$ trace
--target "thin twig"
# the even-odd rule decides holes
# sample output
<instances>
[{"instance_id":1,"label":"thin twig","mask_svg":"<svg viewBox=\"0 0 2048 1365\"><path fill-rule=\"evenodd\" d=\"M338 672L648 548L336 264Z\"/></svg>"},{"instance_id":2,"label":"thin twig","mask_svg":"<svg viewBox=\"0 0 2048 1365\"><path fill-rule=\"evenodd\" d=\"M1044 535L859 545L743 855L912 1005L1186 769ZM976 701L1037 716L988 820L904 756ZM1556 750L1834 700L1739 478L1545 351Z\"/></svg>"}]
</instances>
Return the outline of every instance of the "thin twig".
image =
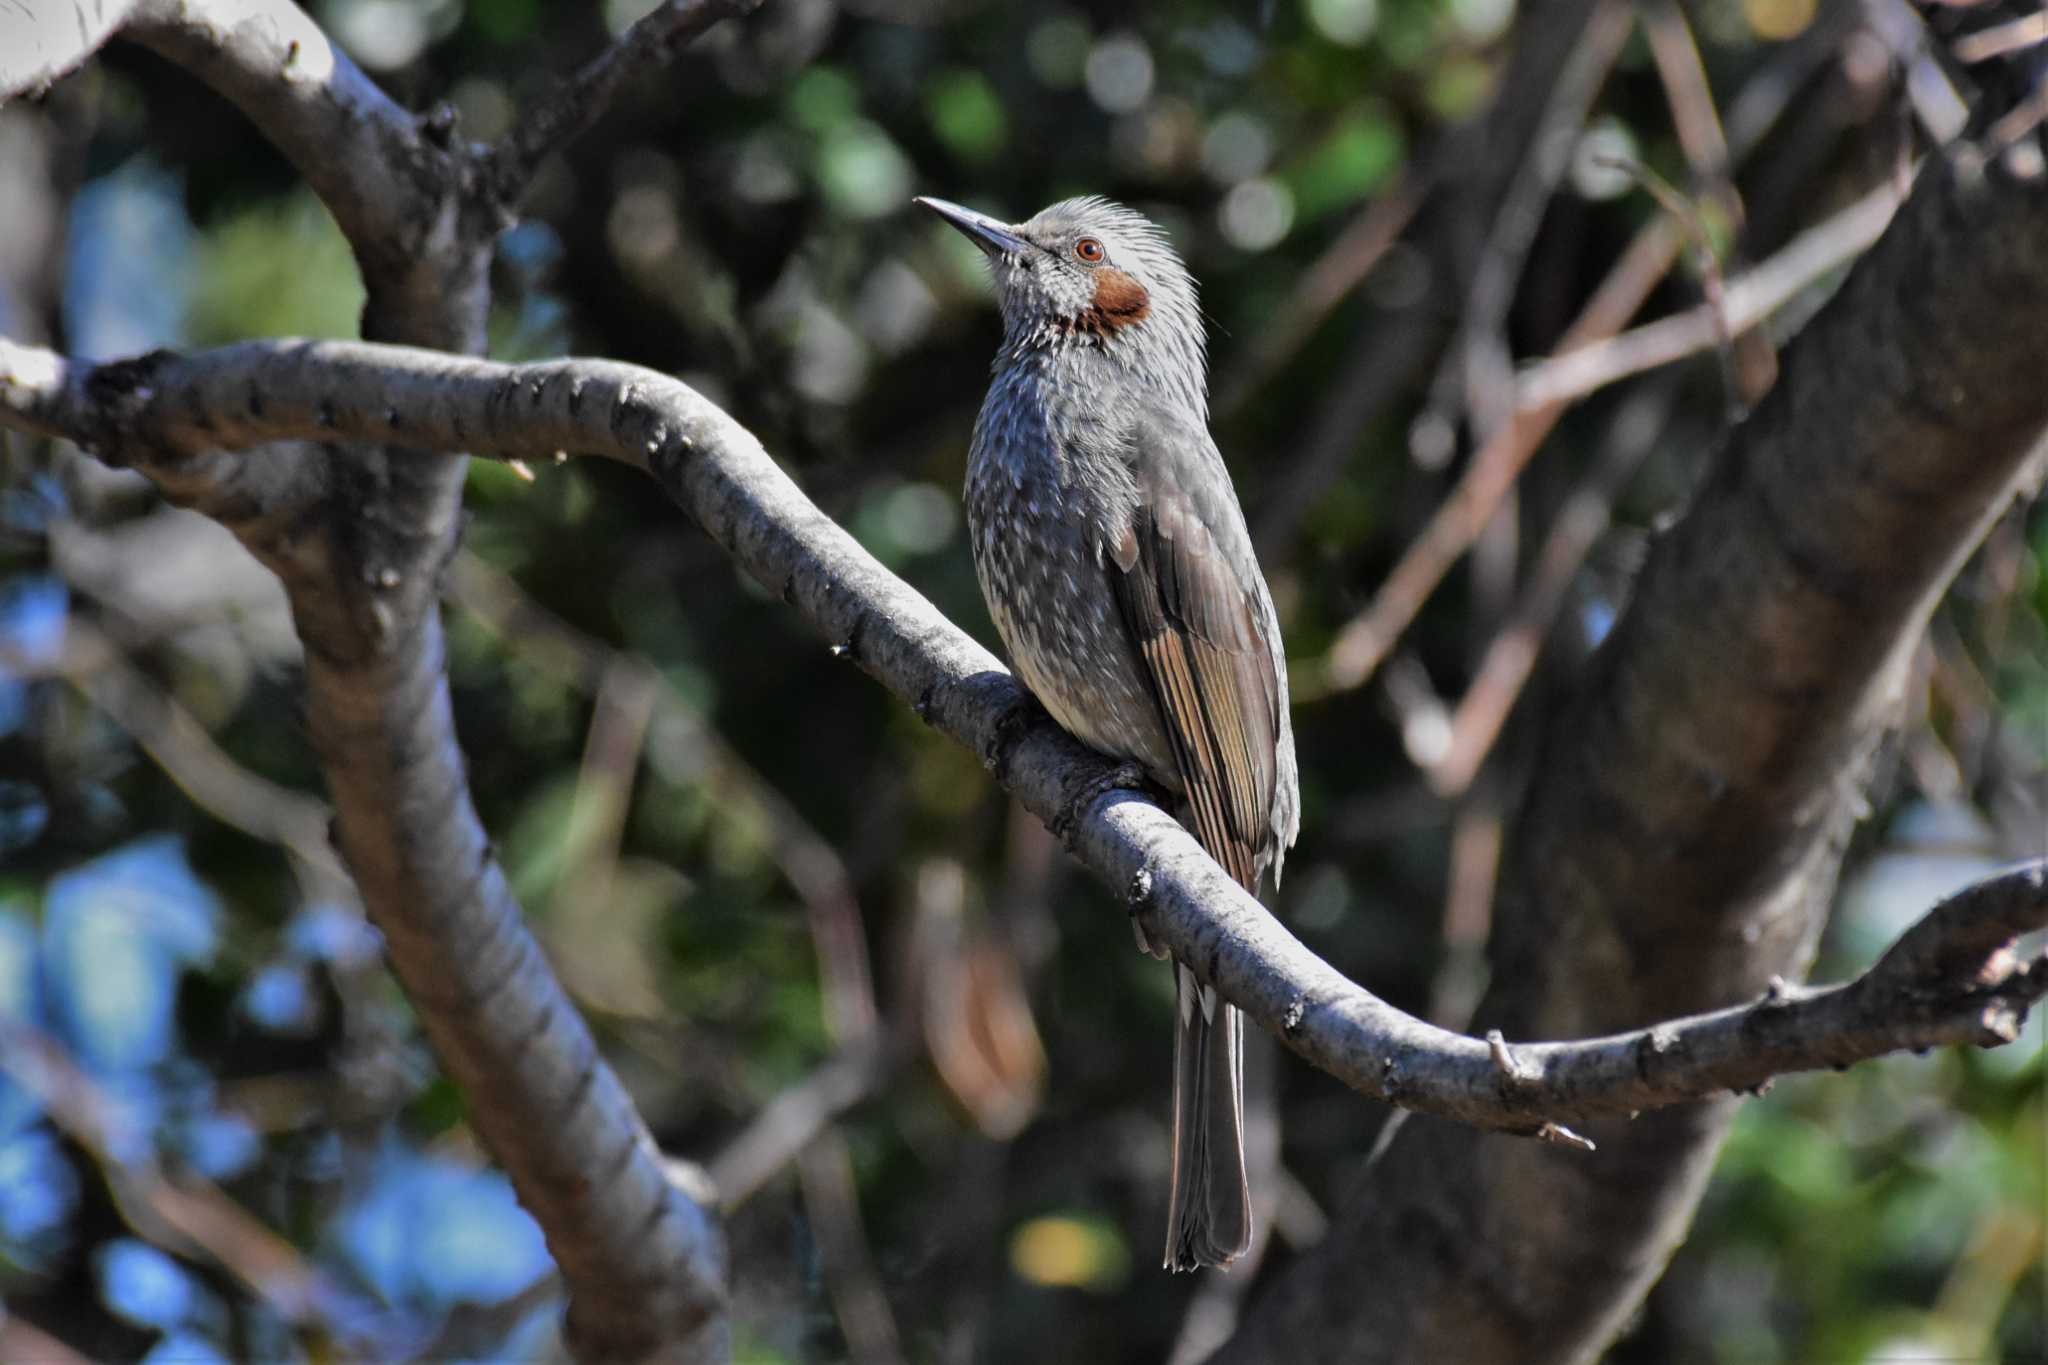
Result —
<instances>
[{"instance_id":1,"label":"thin twig","mask_svg":"<svg viewBox=\"0 0 2048 1365\"><path fill-rule=\"evenodd\" d=\"M1889 178L1837 214L1796 237L1772 257L1728 284L1725 311L1702 305L1602 341L1560 348L1559 354L1524 369L1518 380L1517 410L1527 412L1578 399L1620 379L1697 354L1715 346L1724 328L1739 331L1756 325L1804 291L1866 250L1887 227L1908 192Z\"/></svg>"},{"instance_id":2,"label":"thin twig","mask_svg":"<svg viewBox=\"0 0 2048 1365\"><path fill-rule=\"evenodd\" d=\"M2048 41L2048 10L1994 25L1960 37L1950 47L1957 60L1973 65Z\"/></svg>"},{"instance_id":3,"label":"thin twig","mask_svg":"<svg viewBox=\"0 0 2048 1365\"><path fill-rule=\"evenodd\" d=\"M1352 689L1371 676L1437 584L1490 520L1492 511L1564 411L1564 403L1600 386L1553 393L1533 389L1532 371L1526 368L1518 380L1515 415L1481 446L1452 491L1382 585L1371 603L1341 629L1324 659L1323 677L1312 667L1301 668L1303 686L1315 694ZM1588 350L1620 331L1674 264L1684 239L1682 225L1666 214L1640 230L1559 341L1560 360ZM1738 162L1763 138L1786 107L1797 75L1811 63L1811 53L1802 47L1786 72L1772 70L1740 95L1730 116L1732 155ZM1715 313L1697 309L1709 337L1672 359L1709 347L1720 323ZM1729 325L1738 332L1750 324L1739 321L1731 304Z\"/></svg>"},{"instance_id":4,"label":"thin twig","mask_svg":"<svg viewBox=\"0 0 2048 1365\"><path fill-rule=\"evenodd\" d=\"M92 1358L78 1352L16 1313L0 1305L0 1359L43 1365L93 1365Z\"/></svg>"},{"instance_id":5,"label":"thin twig","mask_svg":"<svg viewBox=\"0 0 2048 1365\"><path fill-rule=\"evenodd\" d=\"M662 1001L632 926L616 922L614 892L625 824L659 689L652 669L622 655L606 668L598 687L571 803L565 866L555 892L556 912L548 926L564 983L587 1002L611 1013L649 1018L660 1016Z\"/></svg>"},{"instance_id":6,"label":"thin twig","mask_svg":"<svg viewBox=\"0 0 2048 1365\"><path fill-rule=\"evenodd\" d=\"M1578 568L1607 527L1613 502L1651 447L1662 418L1645 421L1641 405L1631 404L1617 414L1602 461L1567 497L1539 551L1534 570L1507 622L1490 642L1450 719L1448 741L1425 771L1432 790L1447 798L1464 792L1473 781L1533 670L1548 632L1565 605ZM1669 409L1672 391L1667 387L1645 401L1655 410Z\"/></svg>"},{"instance_id":7,"label":"thin twig","mask_svg":"<svg viewBox=\"0 0 2048 1365\"><path fill-rule=\"evenodd\" d=\"M1368 276L1409 225L1422 200L1421 189L1404 173L1359 212L1307 271L1299 276L1285 300L1270 313L1270 321L1240 350L1233 363L1219 372L1220 390L1212 405L1219 418L1235 413L1286 365L1329 316Z\"/></svg>"},{"instance_id":8,"label":"thin twig","mask_svg":"<svg viewBox=\"0 0 2048 1365\"><path fill-rule=\"evenodd\" d=\"M1500 74L1497 97L1482 115L1451 131L1425 158L1413 181L1422 200L1413 233L1428 284L1411 297L1378 310L1360 326L1276 482L1268 490L1254 522L1254 540L1263 558L1278 559L1287 552L1302 523L1356 453L1360 437L1445 349L1445 296L1461 288L1472 265L1462 239L1477 224L1498 223L1500 209L1523 166L1535 155L1530 134L1539 121L1537 112L1550 106L1564 72L1573 65L1593 16L1611 9L1592 0L1546 6L1539 17L1520 25L1511 57ZM1457 367L1443 371L1454 382Z\"/></svg>"},{"instance_id":9,"label":"thin twig","mask_svg":"<svg viewBox=\"0 0 2048 1365\"><path fill-rule=\"evenodd\" d=\"M1746 224L1746 210L1732 177L1733 159L1689 21L1676 0L1657 0L1641 8L1643 27L1698 194L1718 209L1727 246L1718 247L1713 233L1697 228L1704 300L1718 310L1724 310L1724 250L1730 253L1729 264L1740 265L1739 251ZM1722 350L1730 422L1740 419L1769 389L1777 378L1776 353L1762 328L1728 332Z\"/></svg>"},{"instance_id":10,"label":"thin twig","mask_svg":"<svg viewBox=\"0 0 2048 1365\"><path fill-rule=\"evenodd\" d=\"M849 1045L800 1081L779 1093L753 1120L712 1159L707 1168L722 1211L730 1212L745 1202L790 1162L838 1116L868 1097L898 1063L903 1048L879 1032Z\"/></svg>"},{"instance_id":11,"label":"thin twig","mask_svg":"<svg viewBox=\"0 0 2048 1365\"><path fill-rule=\"evenodd\" d=\"M1339 630L1319 669L1300 668L1304 684L1325 693L1355 688L1371 677L1435 588L1486 525L1496 507L1563 412L1563 403L1522 407L1481 446L1450 493L1380 587L1366 609ZM1574 347L1617 331L1637 309L1676 259L1683 231L1667 216L1638 234L1566 332L1563 344Z\"/></svg>"},{"instance_id":12,"label":"thin twig","mask_svg":"<svg viewBox=\"0 0 2048 1365\"><path fill-rule=\"evenodd\" d=\"M1472 269L1458 332L1430 389L1430 406L1439 425L1454 430L1454 401L1462 406L1482 439L1489 439L1508 422L1514 407L1513 374L1505 326L1523 268L1552 195L1570 165L1578 135L1634 23L1631 7L1616 2L1597 5L1541 110L1528 154L1511 182Z\"/></svg>"},{"instance_id":13,"label":"thin twig","mask_svg":"<svg viewBox=\"0 0 2048 1365\"><path fill-rule=\"evenodd\" d=\"M126 659L114 642L89 623L73 615L66 623L66 642L53 670L132 738L200 809L255 839L280 846L291 856L309 895L329 894L349 882L327 839L331 810L316 798L278 784L239 765L220 748L197 718ZM36 662L14 656L0 643L0 666L19 677L36 673Z\"/></svg>"},{"instance_id":14,"label":"thin twig","mask_svg":"<svg viewBox=\"0 0 2048 1365\"><path fill-rule=\"evenodd\" d=\"M1732 163L1719 115L1691 29L1677 0L1652 0L1638 7L1643 31L1662 84L1680 145L1701 189L1725 203L1736 215L1731 224L1739 226L1740 207L1728 178Z\"/></svg>"},{"instance_id":15,"label":"thin twig","mask_svg":"<svg viewBox=\"0 0 2048 1365\"><path fill-rule=\"evenodd\" d=\"M449 600L464 608L525 658L590 693L613 668L630 664L645 677L667 726L656 726L648 743L677 770L703 765L709 783L755 817L768 832L768 853L805 906L817 954L827 1034L837 1043L849 1046L874 1030L878 1016L863 916L851 874L839 854L786 797L739 753L680 690L646 660L624 654L574 628L529 594L514 580L468 551L453 560L445 585Z\"/></svg>"},{"instance_id":16,"label":"thin twig","mask_svg":"<svg viewBox=\"0 0 2048 1365\"><path fill-rule=\"evenodd\" d=\"M902 1361L900 1335L874 1266L860 1210L851 1157L846 1141L836 1128L828 1127L803 1149L798 1161L800 1182L828 1288L852 1359L884 1365Z\"/></svg>"},{"instance_id":17,"label":"thin twig","mask_svg":"<svg viewBox=\"0 0 2048 1365\"><path fill-rule=\"evenodd\" d=\"M762 0L668 0L636 22L610 46L543 97L527 105L517 124L489 155L488 173L500 203L509 208L515 206L545 158L591 127L629 82L668 66L684 47L722 19L750 14Z\"/></svg>"},{"instance_id":18,"label":"thin twig","mask_svg":"<svg viewBox=\"0 0 2048 1365\"><path fill-rule=\"evenodd\" d=\"M104 1173L129 1226L146 1241L178 1255L202 1254L240 1281L253 1295L288 1322L326 1334L376 1359L404 1356L403 1331L389 1313L338 1284L209 1181L187 1171L174 1179L158 1165L151 1136L137 1129L125 1111L82 1070L58 1041L22 1023L0 1023L0 1070L37 1097L54 1124L92 1156Z\"/></svg>"}]
</instances>

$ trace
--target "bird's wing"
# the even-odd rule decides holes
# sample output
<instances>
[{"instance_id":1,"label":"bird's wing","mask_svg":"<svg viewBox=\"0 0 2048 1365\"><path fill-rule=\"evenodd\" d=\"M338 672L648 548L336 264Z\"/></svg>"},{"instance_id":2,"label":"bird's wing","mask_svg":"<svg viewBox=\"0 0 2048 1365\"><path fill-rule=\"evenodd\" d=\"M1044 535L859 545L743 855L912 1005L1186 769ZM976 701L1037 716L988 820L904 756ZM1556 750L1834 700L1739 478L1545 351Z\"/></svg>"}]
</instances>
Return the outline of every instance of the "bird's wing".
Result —
<instances>
[{"instance_id":1,"label":"bird's wing","mask_svg":"<svg viewBox=\"0 0 2048 1365\"><path fill-rule=\"evenodd\" d=\"M1180 769L1198 840L1226 871L1254 894L1263 854L1270 852L1282 701L1273 651L1275 644L1262 628L1263 609L1250 542L1226 476L1203 431L1197 459L1221 479L1191 479L1187 459L1172 460L1158 445L1187 439L1186 433L1141 428L1132 437L1138 500L1130 521L1112 534L1106 566L1125 623L1142 657Z\"/></svg>"}]
</instances>

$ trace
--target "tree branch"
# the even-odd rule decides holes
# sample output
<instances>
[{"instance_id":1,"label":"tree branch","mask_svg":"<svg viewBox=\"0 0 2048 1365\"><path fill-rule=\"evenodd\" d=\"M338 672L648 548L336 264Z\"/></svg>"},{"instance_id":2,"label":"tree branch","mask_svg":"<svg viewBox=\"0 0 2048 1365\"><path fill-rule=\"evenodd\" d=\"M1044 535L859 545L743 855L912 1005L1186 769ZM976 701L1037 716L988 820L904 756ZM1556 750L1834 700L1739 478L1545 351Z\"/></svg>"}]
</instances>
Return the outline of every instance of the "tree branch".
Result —
<instances>
[{"instance_id":1,"label":"tree branch","mask_svg":"<svg viewBox=\"0 0 2048 1365\"><path fill-rule=\"evenodd\" d=\"M1825 308L1785 350L1780 380L1715 458L1684 516L1655 539L1628 606L1578 685L1549 718L1503 861L1488 992L1477 1023L1510 1037L1618 1034L1678 1011L1713 1011L1767 992L1772 976L1795 978L1809 965L1881 740L1896 717L1916 643L1943 590L1985 533L2048 470L2048 396L2037 358L2048 344L2048 181L1961 157L1925 167L1908 202ZM1319 1255L1295 1262L1254 1309L1220 1359L1280 1362L1354 1355L1539 1364L1595 1358L1624 1326L1688 1226L1734 1106L1712 1101L1589 1126L1600 1150L1590 1157L1423 1120L1403 1124L1338 1211ZM1374 1293L1357 1293L1357 1266L1375 1267Z\"/></svg>"},{"instance_id":2,"label":"tree branch","mask_svg":"<svg viewBox=\"0 0 2048 1365\"><path fill-rule=\"evenodd\" d=\"M1904 197L1901 187L1888 179L1829 219L1803 233L1766 262L1728 282L1723 307L1707 302L1614 336L1561 348L1558 354L1526 366L1517 380L1516 409L1529 412L1577 400L1621 379L1711 349L1728 337L1761 324L1803 291L1865 251L1881 234Z\"/></svg>"},{"instance_id":3,"label":"tree branch","mask_svg":"<svg viewBox=\"0 0 2048 1365\"><path fill-rule=\"evenodd\" d=\"M485 174L499 202L509 211L515 206L545 158L588 130L627 84L661 70L700 35L725 18L746 16L758 8L762 0L668 0L637 21L609 47L542 98L525 106L517 124L486 156Z\"/></svg>"},{"instance_id":4,"label":"tree branch","mask_svg":"<svg viewBox=\"0 0 2048 1365\"><path fill-rule=\"evenodd\" d=\"M471 156L455 142L445 114L416 117L390 100L302 10L285 0L142 0L120 36L145 45L198 78L240 108L286 156L331 212L361 265L367 297L362 330L366 337L466 351L481 350L491 245L503 223L495 205L478 192Z\"/></svg>"},{"instance_id":5,"label":"tree branch","mask_svg":"<svg viewBox=\"0 0 2048 1365\"><path fill-rule=\"evenodd\" d=\"M1512 409L1484 440L1451 490L1361 611L1339 629L1322 662L1322 685L1331 692L1355 688L1371 677L1457 562L1476 541L1570 403L1627 376L1706 350L1761 323L1826 272L1839 269L1878 238L1904 194L1888 180L1838 215L1798 238L1764 265L1732 282L1723 307L1712 301L1617 335L1676 260L1684 229L1669 213L1643 228L1562 336L1558 355L1526 367L1514 383Z\"/></svg>"},{"instance_id":6,"label":"tree branch","mask_svg":"<svg viewBox=\"0 0 2048 1365\"><path fill-rule=\"evenodd\" d=\"M18 3L0 4L0 104L21 95L36 99L58 80L88 59L127 18L137 0L71 0L63 4Z\"/></svg>"},{"instance_id":7,"label":"tree branch","mask_svg":"<svg viewBox=\"0 0 2048 1365\"><path fill-rule=\"evenodd\" d=\"M300 443L248 456L211 451L176 471L155 468L163 493L224 523L284 584L306 656L307 729L334 800L333 836L448 1076L465 1092L477 1128L541 1227L570 1292L567 1338L583 1360L720 1359L728 1352L723 1241L708 1209L669 1180L636 1109L534 943L476 815L454 731L438 608L439 577L460 531L464 460L425 452L395 430L338 458ZM143 0L124 30L234 101L288 157L333 213L363 272L364 337L471 353L483 348L494 242L508 219L474 149L458 143L446 105L418 118L392 103L288 0Z\"/></svg>"},{"instance_id":8,"label":"tree branch","mask_svg":"<svg viewBox=\"0 0 2048 1365\"><path fill-rule=\"evenodd\" d=\"M104 1175L119 1212L140 1237L170 1252L213 1260L281 1319L327 1337L334 1345L378 1359L409 1355L406 1325L373 1300L340 1283L263 1224L213 1182L186 1170L174 1178L157 1158L155 1133L142 1131L130 1105L121 1104L103 1090L58 1041L29 1026L12 1020L0 1024L0 1072L35 1096L54 1124L94 1160Z\"/></svg>"},{"instance_id":9,"label":"tree branch","mask_svg":"<svg viewBox=\"0 0 2048 1365\"><path fill-rule=\"evenodd\" d=\"M1545 1124L1632 1112L1730 1089L1752 1089L1780 1071L1832 1066L1904 1048L2005 1041L1985 1013L2023 1011L2035 978L2013 964L1994 982L1972 961L1945 992L1935 980L1874 977L1834 991L1770 1002L1776 1022L1760 1046L1755 1022L1736 1010L1591 1042L1517 1046L1511 1075L1487 1043L1437 1029L1385 1004L1320 960L1220 871L1178 823L1137 794L1113 788L1114 766L1076 744L1034 708L1002 667L812 505L741 425L679 381L628 365L586 359L512 366L428 352L336 342L251 342L185 357L166 353L103 366L66 365L47 353L0 343L0 421L67 437L172 481L211 449L293 437L458 444L499 458L545 460L573 450L609 457L652 474L753 576L802 611L829 641L948 734L984 756L998 776L1187 961L1301 1055L1366 1095L1478 1126L1536 1134ZM2048 895L2038 895L2015 934L2048 925Z\"/></svg>"}]
</instances>

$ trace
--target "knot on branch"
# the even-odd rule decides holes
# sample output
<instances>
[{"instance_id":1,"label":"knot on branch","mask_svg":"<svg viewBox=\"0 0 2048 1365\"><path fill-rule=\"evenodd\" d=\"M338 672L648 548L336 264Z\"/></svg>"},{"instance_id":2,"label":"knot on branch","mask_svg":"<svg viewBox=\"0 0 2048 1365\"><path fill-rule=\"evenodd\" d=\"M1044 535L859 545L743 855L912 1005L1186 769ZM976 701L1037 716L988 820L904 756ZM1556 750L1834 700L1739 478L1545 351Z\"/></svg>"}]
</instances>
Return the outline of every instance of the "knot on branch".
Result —
<instances>
[{"instance_id":1,"label":"knot on branch","mask_svg":"<svg viewBox=\"0 0 2048 1365\"><path fill-rule=\"evenodd\" d=\"M993 773L1000 784L1006 787L1010 785L1009 770L1016 746L1029 726L1044 711L1032 697L1005 676L1004 680L1011 692L1011 699L987 730L980 754L984 766Z\"/></svg>"},{"instance_id":2,"label":"knot on branch","mask_svg":"<svg viewBox=\"0 0 2048 1365\"><path fill-rule=\"evenodd\" d=\"M96 452L111 463L125 463L119 457L122 449L144 439L144 419L155 400L158 376L176 357L170 351L158 349L130 359L112 361L95 366L84 380L85 397L94 417Z\"/></svg>"},{"instance_id":3,"label":"knot on branch","mask_svg":"<svg viewBox=\"0 0 2048 1365\"><path fill-rule=\"evenodd\" d=\"M1068 792L1051 824L1051 830L1064 846L1071 848L1071 836L1085 821L1098 802L1114 792L1134 792L1158 804L1162 804L1155 794L1157 789L1140 766L1127 760L1106 768L1099 768L1088 774Z\"/></svg>"}]
</instances>

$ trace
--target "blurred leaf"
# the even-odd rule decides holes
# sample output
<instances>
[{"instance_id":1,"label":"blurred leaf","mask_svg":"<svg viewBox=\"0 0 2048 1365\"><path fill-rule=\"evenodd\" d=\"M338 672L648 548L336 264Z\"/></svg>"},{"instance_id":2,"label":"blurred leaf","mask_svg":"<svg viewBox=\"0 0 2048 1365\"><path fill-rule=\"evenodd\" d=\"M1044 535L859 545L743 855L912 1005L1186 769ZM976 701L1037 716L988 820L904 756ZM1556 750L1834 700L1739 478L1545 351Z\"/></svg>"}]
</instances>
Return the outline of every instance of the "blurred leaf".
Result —
<instances>
[{"instance_id":1,"label":"blurred leaf","mask_svg":"<svg viewBox=\"0 0 2048 1365\"><path fill-rule=\"evenodd\" d=\"M1001 104L986 78L980 72L957 70L937 76L926 91L926 110L938 135L955 154L969 161L986 161L1001 151L1007 140L1007 121Z\"/></svg>"},{"instance_id":2,"label":"blurred leaf","mask_svg":"<svg viewBox=\"0 0 2048 1365\"><path fill-rule=\"evenodd\" d=\"M878 125L862 120L836 125L826 132L818 154L818 175L827 198L844 214L857 218L876 217L902 211L915 183L909 162L897 146Z\"/></svg>"},{"instance_id":3,"label":"blurred leaf","mask_svg":"<svg viewBox=\"0 0 2048 1365\"><path fill-rule=\"evenodd\" d=\"M1081 1213L1036 1217L1017 1228L1010 1238L1009 1257L1013 1270L1029 1282L1046 1288L1076 1288L1098 1293L1111 1292L1120 1287L1129 1275L1130 1254L1118 1230L1098 1217Z\"/></svg>"},{"instance_id":4,"label":"blurred leaf","mask_svg":"<svg viewBox=\"0 0 2048 1365\"><path fill-rule=\"evenodd\" d=\"M1380 185L1400 164L1406 150L1400 131L1379 105L1369 103L1352 108L1303 156L1294 159L1284 176L1293 193L1301 219L1310 221L1338 207L1358 201Z\"/></svg>"},{"instance_id":5,"label":"blurred leaf","mask_svg":"<svg viewBox=\"0 0 2048 1365\"><path fill-rule=\"evenodd\" d=\"M481 35L493 42L510 46L528 39L534 34L539 14L538 0L468 0L464 8L467 19Z\"/></svg>"},{"instance_id":6,"label":"blurred leaf","mask_svg":"<svg viewBox=\"0 0 2048 1365\"><path fill-rule=\"evenodd\" d=\"M826 135L843 127L856 117L858 106L857 89L853 81L836 68L821 65L810 68L797 78L785 97L786 108L797 125L815 134Z\"/></svg>"},{"instance_id":7,"label":"blurred leaf","mask_svg":"<svg viewBox=\"0 0 2048 1365\"><path fill-rule=\"evenodd\" d=\"M244 208L203 232L195 248L190 329L194 344L218 345L255 336L300 336L347 338L356 337L364 296L351 251L327 211L303 185L281 197Z\"/></svg>"},{"instance_id":8,"label":"blurred leaf","mask_svg":"<svg viewBox=\"0 0 2048 1365\"><path fill-rule=\"evenodd\" d=\"M931 931L948 939L927 952L922 1017L927 1047L939 1076L985 1134L999 1140L1014 1137L1033 1116L1044 1088L1046 1061L1018 963L1009 948L976 923L969 924L956 912ZM959 876L958 864L939 863L952 876Z\"/></svg>"}]
</instances>

